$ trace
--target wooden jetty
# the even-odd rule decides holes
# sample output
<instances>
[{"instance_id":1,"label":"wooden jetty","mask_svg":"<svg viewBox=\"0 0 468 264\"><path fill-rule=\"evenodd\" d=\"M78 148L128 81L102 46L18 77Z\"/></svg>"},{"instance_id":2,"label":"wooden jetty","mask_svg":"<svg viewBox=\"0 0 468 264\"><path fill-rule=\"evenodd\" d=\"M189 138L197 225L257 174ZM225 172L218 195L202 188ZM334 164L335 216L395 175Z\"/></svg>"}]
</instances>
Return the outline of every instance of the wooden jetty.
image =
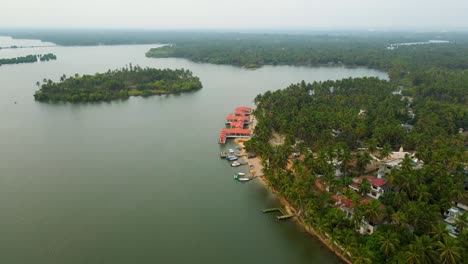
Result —
<instances>
[{"instance_id":1,"label":"wooden jetty","mask_svg":"<svg viewBox=\"0 0 468 264\"><path fill-rule=\"evenodd\" d=\"M285 220L290 218L294 216L293 214L290 214L286 215L276 216L278 220Z\"/></svg>"},{"instance_id":2,"label":"wooden jetty","mask_svg":"<svg viewBox=\"0 0 468 264\"><path fill-rule=\"evenodd\" d=\"M282 214L275 217L278 219L279 220L286 220L295 216L292 214L287 214L282 210L284 209L278 208L269 208L267 209L263 209L262 212L265 213L275 212L279 212Z\"/></svg>"},{"instance_id":3,"label":"wooden jetty","mask_svg":"<svg viewBox=\"0 0 468 264\"><path fill-rule=\"evenodd\" d=\"M281 208L271 208L267 209L263 209L262 212L265 213L273 212L278 211L284 214Z\"/></svg>"}]
</instances>

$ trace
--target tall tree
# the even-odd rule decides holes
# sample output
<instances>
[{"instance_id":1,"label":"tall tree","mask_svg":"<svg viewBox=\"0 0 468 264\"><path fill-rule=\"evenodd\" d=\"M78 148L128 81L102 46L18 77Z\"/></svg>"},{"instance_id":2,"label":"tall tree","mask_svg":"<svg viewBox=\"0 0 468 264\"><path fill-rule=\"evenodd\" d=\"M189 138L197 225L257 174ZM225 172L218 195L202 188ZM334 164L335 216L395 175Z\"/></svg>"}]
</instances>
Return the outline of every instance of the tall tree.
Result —
<instances>
[{"instance_id":1,"label":"tall tree","mask_svg":"<svg viewBox=\"0 0 468 264\"><path fill-rule=\"evenodd\" d=\"M451 264L462 263L462 255L461 253L463 250L457 243L454 239L448 236L446 238L441 241L437 241L437 253L438 251L440 257L439 258L440 263L447 264Z\"/></svg>"}]
</instances>

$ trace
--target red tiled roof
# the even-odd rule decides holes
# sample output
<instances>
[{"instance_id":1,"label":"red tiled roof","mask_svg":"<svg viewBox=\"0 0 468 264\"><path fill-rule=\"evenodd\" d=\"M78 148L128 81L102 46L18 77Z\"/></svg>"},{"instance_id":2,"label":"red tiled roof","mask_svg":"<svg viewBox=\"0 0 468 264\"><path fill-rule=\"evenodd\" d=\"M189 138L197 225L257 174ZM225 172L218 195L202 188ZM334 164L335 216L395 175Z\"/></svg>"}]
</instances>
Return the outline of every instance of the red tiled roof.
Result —
<instances>
[{"instance_id":1,"label":"red tiled roof","mask_svg":"<svg viewBox=\"0 0 468 264\"><path fill-rule=\"evenodd\" d=\"M352 208L354 206L351 200L347 199L342 199L341 202L342 204L348 207Z\"/></svg>"},{"instance_id":2,"label":"red tiled roof","mask_svg":"<svg viewBox=\"0 0 468 264\"><path fill-rule=\"evenodd\" d=\"M236 107L235 109L236 113L238 111L247 112L245 111L250 112L252 109L250 107L242 106L238 106L240 107Z\"/></svg>"},{"instance_id":3,"label":"red tiled roof","mask_svg":"<svg viewBox=\"0 0 468 264\"><path fill-rule=\"evenodd\" d=\"M380 178L375 178L377 179L372 180L372 184L376 186L379 186L380 187L386 184L388 182L384 179Z\"/></svg>"},{"instance_id":4,"label":"red tiled roof","mask_svg":"<svg viewBox=\"0 0 468 264\"><path fill-rule=\"evenodd\" d=\"M221 133L232 134L251 134L252 132L252 130L250 129L232 128L224 128Z\"/></svg>"},{"instance_id":5,"label":"red tiled roof","mask_svg":"<svg viewBox=\"0 0 468 264\"><path fill-rule=\"evenodd\" d=\"M237 121L249 121L250 119L250 117L248 116L238 116L230 114L229 113L226 117L226 121L234 120Z\"/></svg>"},{"instance_id":6,"label":"red tiled roof","mask_svg":"<svg viewBox=\"0 0 468 264\"><path fill-rule=\"evenodd\" d=\"M324 189L324 188L320 180L318 178L315 182L315 184L318 189L323 191ZM333 196L332 197L333 199Z\"/></svg>"}]
</instances>

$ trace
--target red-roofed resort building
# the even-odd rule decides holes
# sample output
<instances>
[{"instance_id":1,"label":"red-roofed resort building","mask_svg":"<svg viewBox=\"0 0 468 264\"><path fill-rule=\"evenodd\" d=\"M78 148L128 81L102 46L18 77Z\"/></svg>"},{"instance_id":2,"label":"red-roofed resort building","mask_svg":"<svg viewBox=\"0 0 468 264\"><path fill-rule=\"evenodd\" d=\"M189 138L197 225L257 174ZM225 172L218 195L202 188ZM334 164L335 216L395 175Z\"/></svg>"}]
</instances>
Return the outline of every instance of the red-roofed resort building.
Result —
<instances>
[{"instance_id":1,"label":"red-roofed resort building","mask_svg":"<svg viewBox=\"0 0 468 264\"><path fill-rule=\"evenodd\" d=\"M252 110L251 108L243 106L235 107L235 113L226 115L226 124L230 128L222 128L220 132L219 141L220 144L225 144L227 139L231 138L250 137L252 134L252 130L244 127L250 125L250 117Z\"/></svg>"}]
</instances>

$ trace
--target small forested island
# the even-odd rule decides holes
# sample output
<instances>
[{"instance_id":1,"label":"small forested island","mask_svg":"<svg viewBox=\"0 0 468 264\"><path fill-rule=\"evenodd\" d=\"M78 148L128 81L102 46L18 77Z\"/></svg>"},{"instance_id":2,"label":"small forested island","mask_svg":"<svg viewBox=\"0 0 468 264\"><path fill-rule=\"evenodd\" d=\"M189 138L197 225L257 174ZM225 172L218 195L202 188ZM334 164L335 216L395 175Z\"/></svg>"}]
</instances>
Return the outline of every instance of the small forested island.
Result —
<instances>
[{"instance_id":1,"label":"small forested island","mask_svg":"<svg viewBox=\"0 0 468 264\"><path fill-rule=\"evenodd\" d=\"M44 61L55 60L57 59L56 55L55 55L51 53L47 53L49 54L29 55L20 57L12 58L7 58L1 59L0 57L0 66L3 64L12 64L29 63L33 63L39 61L37 60Z\"/></svg>"},{"instance_id":2,"label":"small forested island","mask_svg":"<svg viewBox=\"0 0 468 264\"><path fill-rule=\"evenodd\" d=\"M44 79L42 83L38 82L36 84L41 88L33 95L37 101L50 102L91 102L108 101L116 99L126 99L130 96L146 96L185 92L201 89L202 85L198 77L194 76L191 71L183 69L165 69L143 68L139 66L129 66L115 70L93 75L85 75L81 76L77 75L70 77L63 75L58 83L51 80Z\"/></svg>"}]
</instances>

